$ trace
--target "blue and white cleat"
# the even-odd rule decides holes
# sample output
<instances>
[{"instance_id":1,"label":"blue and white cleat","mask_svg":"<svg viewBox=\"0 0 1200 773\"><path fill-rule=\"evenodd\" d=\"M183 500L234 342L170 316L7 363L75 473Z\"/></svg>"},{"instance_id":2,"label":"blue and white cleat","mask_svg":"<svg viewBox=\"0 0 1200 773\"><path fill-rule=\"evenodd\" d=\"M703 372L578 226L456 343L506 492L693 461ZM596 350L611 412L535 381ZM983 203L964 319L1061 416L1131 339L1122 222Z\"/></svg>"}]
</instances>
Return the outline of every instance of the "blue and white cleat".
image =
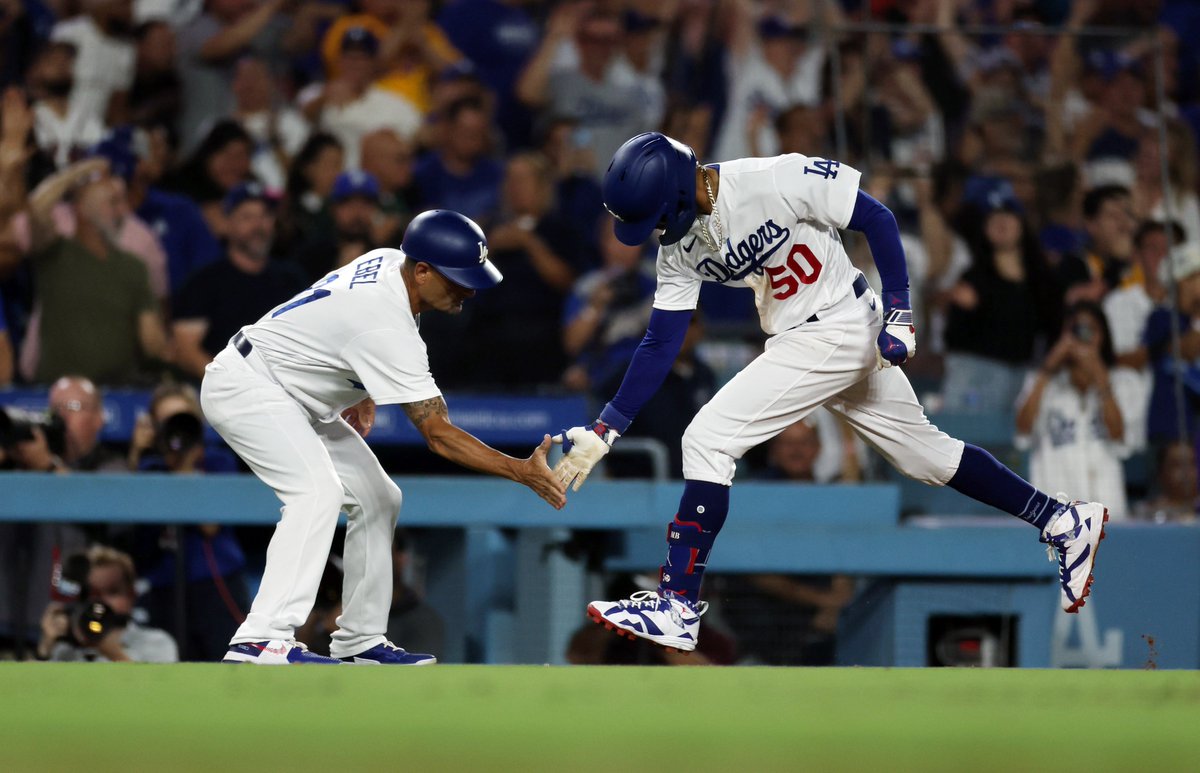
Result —
<instances>
[{"instance_id":1,"label":"blue and white cleat","mask_svg":"<svg viewBox=\"0 0 1200 773\"><path fill-rule=\"evenodd\" d=\"M594 622L631 639L641 638L668 649L684 653L692 652L697 645L700 617L708 608L707 602L692 602L670 591L637 591L628 599L617 601L593 601L588 605L587 614Z\"/></svg>"},{"instance_id":2,"label":"blue and white cleat","mask_svg":"<svg viewBox=\"0 0 1200 773\"><path fill-rule=\"evenodd\" d=\"M437 663L436 657L430 654L410 653L388 641L386 641L358 654L340 659L343 663L366 665L398 665L417 666L432 665Z\"/></svg>"},{"instance_id":3,"label":"blue and white cleat","mask_svg":"<svg viewBox=\"0 0 1200 773\"><path fill-rule=\"evenodd\" d=\"M324 665L340 665L342 661L310 652L305 645L293 639L231 644L222 662L229 663L251 663L259 665L290 665L301 664Z\"/></svg>"},{"instance_id":4,"label":"blue and white cleat","mask_svg":"<svg viewBox=\"0 0 1200 773\"><path fill-rule=\"evenodd\" d=\"M1042 534L1041 541L1047 544L1047 552L1052 561L1057 560L1059 567L1063 610L1069 613L1075 613L1084 605L1093 583L1093 573L1099 542L1105 538L1105 525L1109 517L1107 508L1103 504L1074 501L1064 505Z\"/></svg>"}]
</instances>

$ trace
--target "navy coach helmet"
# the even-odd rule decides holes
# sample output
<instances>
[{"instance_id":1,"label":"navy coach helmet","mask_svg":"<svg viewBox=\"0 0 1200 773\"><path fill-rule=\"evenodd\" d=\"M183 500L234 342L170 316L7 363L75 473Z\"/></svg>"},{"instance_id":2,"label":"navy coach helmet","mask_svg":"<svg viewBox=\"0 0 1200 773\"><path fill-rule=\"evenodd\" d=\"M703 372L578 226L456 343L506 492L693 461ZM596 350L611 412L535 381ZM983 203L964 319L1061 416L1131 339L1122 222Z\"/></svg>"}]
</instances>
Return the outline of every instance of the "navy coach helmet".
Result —
<instances>
[{"instance_id":1,"label":"navy coach helmet","mask_svg":"<svg viewBox=\"0 0 1200 773\"><path fill-rule=\"evenodd\" d=\"M407 258L426 263L455 284L475 290L493 287L502 281L503 275L488 258L486 237L478 225L460 213L448 210L431 210L420 214L411 221L404 234L401 248Z\"/></svg>"},{"instance_id":2,"label":"navy coach helmet","mask_svg":"<svg viewBox=\"0 0 1200 773\"><path fill-rule=\"evenodd\" d=\"M664 229L659 242L665 246L677 242L687 233L696 217L696 155L690 147L658 132L648 132L636 136L625 142L615 153L602 181L602 195L605 206L617 221L614 231L618 239L627 245L636 246L643 244L655 229Z\"/></svg>"}]
</instances>

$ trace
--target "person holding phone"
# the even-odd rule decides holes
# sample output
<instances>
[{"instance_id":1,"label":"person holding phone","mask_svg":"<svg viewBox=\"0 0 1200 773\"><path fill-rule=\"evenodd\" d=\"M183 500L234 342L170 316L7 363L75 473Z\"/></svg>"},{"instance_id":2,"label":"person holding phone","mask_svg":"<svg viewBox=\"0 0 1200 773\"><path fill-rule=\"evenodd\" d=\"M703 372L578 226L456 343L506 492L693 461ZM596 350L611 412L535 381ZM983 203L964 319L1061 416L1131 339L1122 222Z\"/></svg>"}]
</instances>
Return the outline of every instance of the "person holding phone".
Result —
<instances>
[{"instance_id":1,"label":"person holding phone","mask_svg":"<svg viewBox=\"0 0 1200 773\"><path fill-rule=\"evenodd\" d=\"M1046 486L1052 481L1089 500L1100 499L1109 506L1110 517L1118 519L1128 516L1122 460L1128 453L1124 440L1124 422L1110 382L1110 370L1116 362L1106 317L1099 304L1082 300L1068 309L1062 335L1047 355L1040 369L1028 378L1018 405L1016 421L1018 448L1031 449L1030 482L1036 487Z\"/></svg>"}]
</instances>

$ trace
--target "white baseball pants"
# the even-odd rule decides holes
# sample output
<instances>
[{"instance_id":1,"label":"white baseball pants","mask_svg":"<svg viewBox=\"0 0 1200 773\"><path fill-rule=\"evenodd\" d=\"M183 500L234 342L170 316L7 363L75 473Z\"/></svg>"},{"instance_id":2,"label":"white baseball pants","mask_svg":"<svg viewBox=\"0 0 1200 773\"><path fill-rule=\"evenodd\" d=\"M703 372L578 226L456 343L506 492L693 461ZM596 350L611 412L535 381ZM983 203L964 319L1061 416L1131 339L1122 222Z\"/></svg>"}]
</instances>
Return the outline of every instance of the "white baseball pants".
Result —
<instances>
[{"instance_id":1,"label":"white baseball pants","mask_svg":"<svg viewBox=\"0 0 1200 773\"><path fill-rule=\"evenodd\" d=\"M860 299L849 293L830 309L820 313L819 319L768 338L764 352L733 378L698 412L685 432L682 443L684 478L731 485L737 461L750 449L770 439L823 404L844 417L853 429L905 475L929 484L945 485L957 470L964 444L930 425L903 371L897 366L879 370L875 343L882 324L880 303L870 289Z\"/></svg>"},{"instance_id":2,"label":"white baseball pants","mask_svg":"<svg viewBox=\"0 0 1200 773\"><path fill-rule=\"evenodd\" d=\"M331 645L332 657L349 657L384 641L392 593L392 538L402 499L400 488L389 478L363 439L341 417L331 422L315 422L270 376L266 365L255 350L245 358L229 346L207 367L201 390L202 407L209 422L264 483L272 488L282 503L281 518L270 541L263 578L250 612L230 643L292 638L311 612L328 556L340 509L344 509L349 519L345 538L343 608Z\"/></svg>"}]
</instances>

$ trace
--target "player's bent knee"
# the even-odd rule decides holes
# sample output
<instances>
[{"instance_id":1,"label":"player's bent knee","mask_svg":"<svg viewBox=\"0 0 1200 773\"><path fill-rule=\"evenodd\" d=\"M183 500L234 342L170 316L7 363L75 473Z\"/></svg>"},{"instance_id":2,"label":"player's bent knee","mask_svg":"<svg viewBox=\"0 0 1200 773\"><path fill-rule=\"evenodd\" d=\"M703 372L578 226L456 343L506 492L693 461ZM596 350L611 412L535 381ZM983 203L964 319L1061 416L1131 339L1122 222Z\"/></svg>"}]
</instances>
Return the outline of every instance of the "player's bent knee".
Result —
<instances>
[{"instance_id":1,"label":"player's bent knee","mask_svg":"<svg viewBox=\"0 0 1200 773\"><path fill-rule=\"evenodd\" d=\"M736 460L717 448L718 444L703 428L699 415L685 431L682 440L682 462L684 477L689 480L699 480L730 486L736 469Z\"/></svg>"}]
</instances>

